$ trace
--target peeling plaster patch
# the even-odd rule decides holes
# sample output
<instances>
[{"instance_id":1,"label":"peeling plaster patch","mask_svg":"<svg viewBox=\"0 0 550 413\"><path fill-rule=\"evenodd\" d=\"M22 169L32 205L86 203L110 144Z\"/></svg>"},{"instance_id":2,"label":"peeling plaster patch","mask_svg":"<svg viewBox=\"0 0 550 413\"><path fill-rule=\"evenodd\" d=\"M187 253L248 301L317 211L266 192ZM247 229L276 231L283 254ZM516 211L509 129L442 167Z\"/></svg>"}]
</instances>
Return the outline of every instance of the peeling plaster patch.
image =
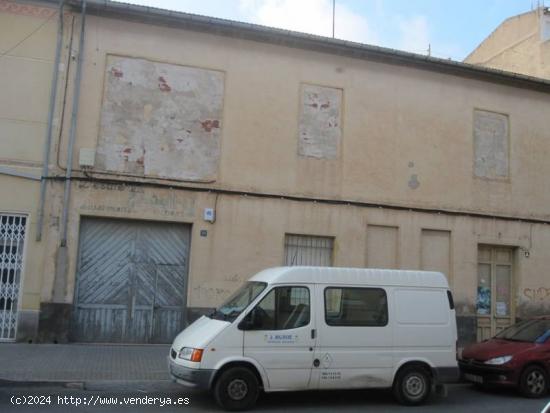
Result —
<instances>
[{"instance_id":1,"label":"peeling plaster patch","mask_svg":"<svg viewBox=\"0 0 550 413\"><path fill-rule=\"evenodd\" d=\"M475 176L487 178L504 178L508 177L509 171L509 129L508 116L503 114L479 110L474 111L474 136L475 158Z\"/></svg>"},{"instance_id":2,"label":"peeling plaster patch","mask_svg":"<svg viewBox=\"0 0 550 413\"><path fill-rule=\"evenodd\" d=\"M163 76L160 76L158 79L159 83L158 84L159 89L164 92L169 92L171 91L171 87L169 86L167 82Z\"/></svg>"},{"instance_id":3,"label":"peeling plaster patch","mask_svg":"<svg viewBox=\"0 0 550 413\"><path fill-rule=\"evenodd\" d=\"M219 125L219 121L217 120L206 120L202 122L201 121L201 125L206 132L210 132L213 130L211 129L216 129L220 127Z\"/></svg>"},{"instance_id":4,"label":"peeling plaster patch","mask_svg":"<svg viewBox=\"0 0 550 413\"><path fill-rule=\"evenodd\" d=\"M216 178L220 151L221 122L224 87L224 73L216 71L154 62L146 60L109 55L107 59L105 89L101 117L100 134L96 157L98 168L111 171L176 179L195 180L208 180Z\"/></svg>"},{"instance_id":5,"label":"peeling plaster patch","mask_svg":"<svg viewBox=\"0 0 550 413\"><path fill-rule=\"evenodd\" d=\"M418 180L417 174L412 174L408 183L409 188L410 188L414 190L418 188L420 186L420 182Z\"/></svg>"},{"instance_id":6,"label":"peeling plaster patch","mask_svg":"<svg viewBox=\"0 0 550 413\"><path fill-rule=\"evenodd\" d=\"M312 157L320 159L337 159L339 153L339 149L341 137L341 115L342 89L340 89L303 84L302 87L302 100L299 124L298 155L305 157Z\"/></svg>"},{"instance_id":7,"label":"peeling plaster patch","mask_svg":"<svg viewBox=\"0 0 550 413\"><path fill-rule=\"evenodd\" d=\"M115 67L112 67L111 70L111 74L116 78L122 78L123 76L123 72L119 69Z\"/></svg>"}]
</instances>

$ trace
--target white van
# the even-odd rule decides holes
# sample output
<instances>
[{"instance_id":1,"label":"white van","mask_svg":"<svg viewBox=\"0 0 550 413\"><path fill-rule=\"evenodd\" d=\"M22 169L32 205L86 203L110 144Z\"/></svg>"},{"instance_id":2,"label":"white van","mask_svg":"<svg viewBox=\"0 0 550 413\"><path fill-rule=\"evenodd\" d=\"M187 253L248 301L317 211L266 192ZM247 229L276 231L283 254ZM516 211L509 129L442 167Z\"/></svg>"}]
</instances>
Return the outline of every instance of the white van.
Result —
<instances>
[{"instance_id":1,"label":"white van","mask_svg":"<svg viewBox=\"0 0 550 413\"><path fill-rule=\"evenodd\" d=\"M456 324L453 300L445 275L436 272L395 270L304 267L282 267L264 270L254 276L220 307L208 316L202 316L178 335L173 342L168 359L170 374L175 381L184 385L212 390L219 405L228 410L242 410L254 406L261 389L267 392L322 389L391 388L398 401L408 405L416 405L425 401L436 384L454 381L458 378L456 355Z\"/></svg>"}]
</instances>

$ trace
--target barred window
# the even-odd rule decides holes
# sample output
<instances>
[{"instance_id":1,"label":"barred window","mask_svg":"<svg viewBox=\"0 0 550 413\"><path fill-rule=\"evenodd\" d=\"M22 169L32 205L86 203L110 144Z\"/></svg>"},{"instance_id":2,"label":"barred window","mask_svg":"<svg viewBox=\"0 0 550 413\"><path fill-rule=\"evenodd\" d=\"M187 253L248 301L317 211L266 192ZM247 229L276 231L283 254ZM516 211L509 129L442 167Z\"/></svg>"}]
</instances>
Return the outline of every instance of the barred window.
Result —
<instances>
[{"instance_id":1,"label":"barred window","mask_svg":"<svg viewBox=\"0 0 550 413\"><path fill-rule=\"evenodd\" d=\"M285 260L284 264L288 266L332 266L332 260L334 240L332 237L312 236L306 235L286 234L285 239Z\"/></svg>"}]
</instances>

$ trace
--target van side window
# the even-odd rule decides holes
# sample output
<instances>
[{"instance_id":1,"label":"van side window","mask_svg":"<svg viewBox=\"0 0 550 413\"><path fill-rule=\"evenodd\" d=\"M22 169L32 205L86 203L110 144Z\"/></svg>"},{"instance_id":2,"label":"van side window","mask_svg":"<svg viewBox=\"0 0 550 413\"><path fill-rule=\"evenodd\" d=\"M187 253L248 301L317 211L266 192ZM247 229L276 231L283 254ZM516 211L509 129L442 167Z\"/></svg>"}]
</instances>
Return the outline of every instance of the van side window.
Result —
<instances>
[{"instance_id":1,"label":"van side window","mask_svg":"<svg viewBox=\"0 0 550 413\"><path fill-rule=\"evenodd\" d=\"M385 290L378 288L359 288L337 287L327 287L324 292L325 302L325 320L328 326L385 326L388 322L388 315L387 298Z\"/></svg>"},{"instance_id":2,"label":"van side window","mask_svg":"<svg viewBox=\"0 0 550 413\"><path fill-rule=\"evenodd\" d=\"M298 328L308 325L310 321L310 296L309 289L305 287L276 287L267 294L253 310L255 319L255 330L282 330Z\"/></svg>"}]
</instances>

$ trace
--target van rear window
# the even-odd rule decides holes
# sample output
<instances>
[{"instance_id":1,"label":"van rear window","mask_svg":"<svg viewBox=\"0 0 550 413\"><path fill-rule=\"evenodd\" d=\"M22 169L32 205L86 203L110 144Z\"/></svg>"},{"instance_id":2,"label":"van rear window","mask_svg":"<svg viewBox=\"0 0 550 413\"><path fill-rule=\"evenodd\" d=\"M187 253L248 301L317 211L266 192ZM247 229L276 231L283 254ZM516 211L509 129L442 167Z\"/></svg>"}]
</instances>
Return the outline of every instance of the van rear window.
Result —
<instances>
[{"instance_id":1,"label":"van rear window","mask_svg":"<svg viewBox=\"0 0 550 413\"><path fill-rule=\"evenodd\" d=\"M385 290L378 288L359 288L337 287L327 287L324 292L325 304L325 320L328 326L385 326L388 322L388 315L387 298Z\"/></svg>"}]
</instances>

